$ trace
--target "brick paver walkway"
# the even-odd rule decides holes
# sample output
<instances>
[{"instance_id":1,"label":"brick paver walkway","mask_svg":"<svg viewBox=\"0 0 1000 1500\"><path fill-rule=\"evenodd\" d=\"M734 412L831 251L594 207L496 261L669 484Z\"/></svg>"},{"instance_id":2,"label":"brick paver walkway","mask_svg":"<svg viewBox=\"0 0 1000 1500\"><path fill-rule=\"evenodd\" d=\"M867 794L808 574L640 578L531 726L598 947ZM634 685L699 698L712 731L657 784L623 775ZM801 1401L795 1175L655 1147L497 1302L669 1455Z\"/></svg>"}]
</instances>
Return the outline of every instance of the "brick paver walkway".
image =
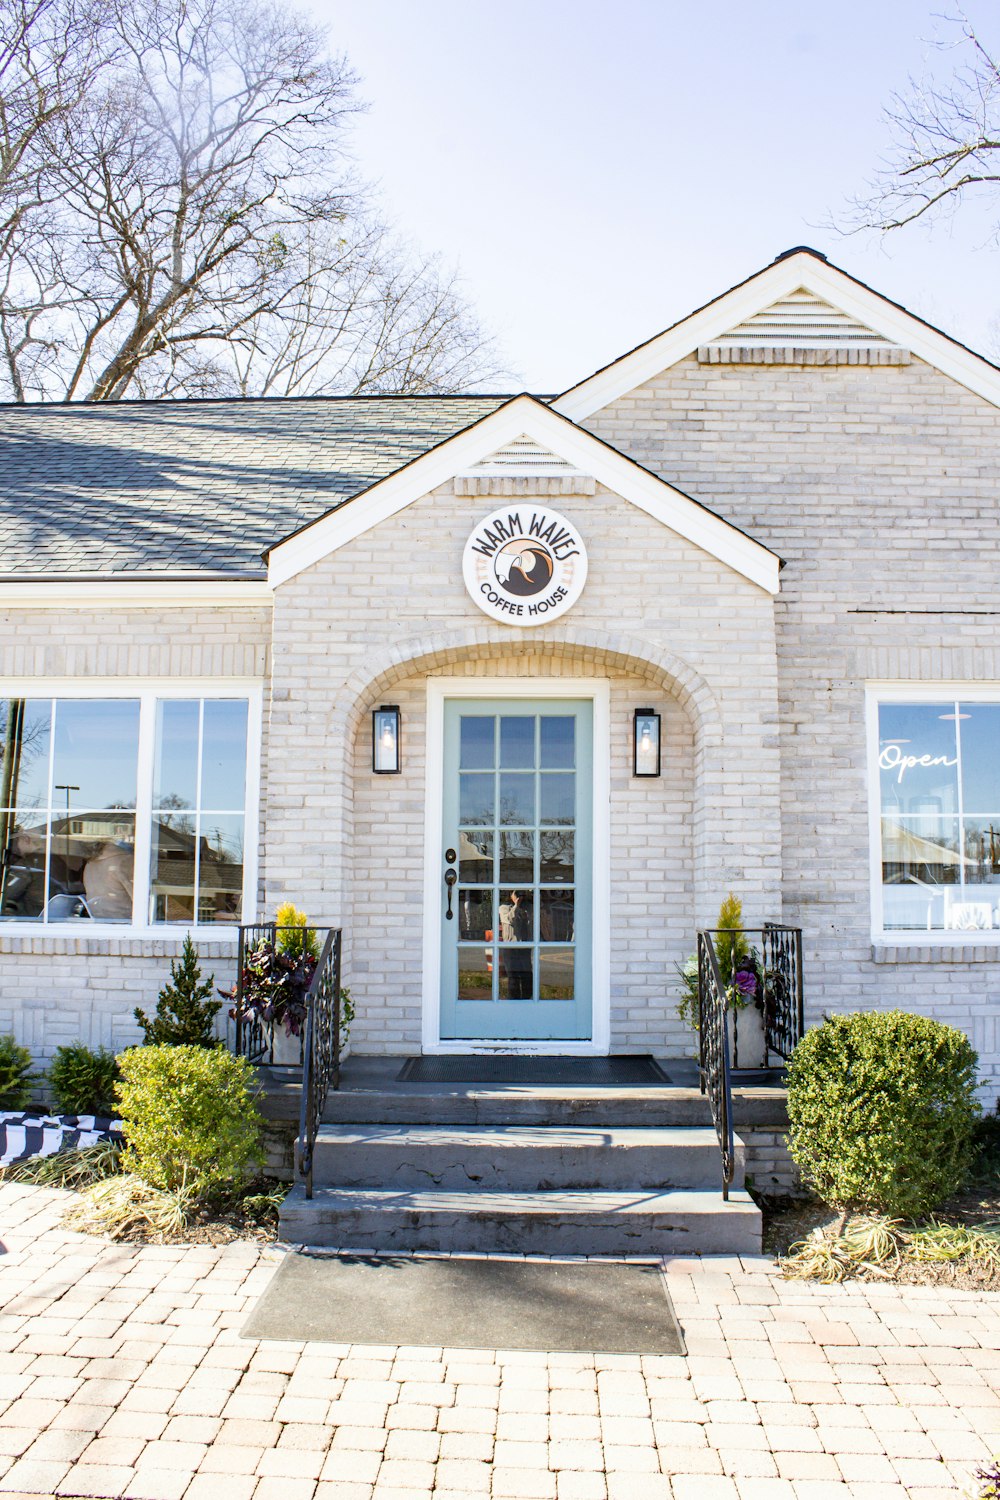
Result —
<instances>
[{"instance_id":1,"label":"brick paver walkway","mask_svg":"<svg viewBox=\"0 0 1000 1500\"><path fill-rule=\"evenodd\" d=\"M668 1281L687 1342L687 1356L603 1356L242 1341L238 1330L282 1254L254 1246L133 1248L66 1232L58 1225L66 1197L50 1190L0 1183L0 1459L0 1491L163 1500L419 1500L485 1496L514 1500L928 1500L962 1493L976 1464L1000 1445L1000 1296L853 1284L832 1288L783 1282L764 1259L666 1261Z\"/></svg>"}]
</instances>

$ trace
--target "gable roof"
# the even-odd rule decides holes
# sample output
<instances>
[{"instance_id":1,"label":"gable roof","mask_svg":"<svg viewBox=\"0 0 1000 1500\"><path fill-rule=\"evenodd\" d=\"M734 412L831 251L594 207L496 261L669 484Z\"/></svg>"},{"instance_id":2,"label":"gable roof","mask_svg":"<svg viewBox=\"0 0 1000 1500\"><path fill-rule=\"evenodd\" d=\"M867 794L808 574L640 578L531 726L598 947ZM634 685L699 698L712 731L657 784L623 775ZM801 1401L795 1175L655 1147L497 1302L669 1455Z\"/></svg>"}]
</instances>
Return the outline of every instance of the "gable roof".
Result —
<instances>
[{"instance_id":1,"label":"gable roof","mask_svg":"<svg viewBox=\"0 0 1000 1500\"><path fill-rule=\"evenodd\" d=\"M0 406L0 579L19 584L64 578L149 580L158 576L204 580L264 580L263 550L304 523L322 515L504 402L504 395L479 396L197 400L85 404Z\"/></svg>"},{"instance_id":2,"label":"gable roof","mask_svg":"<svg viewBox=\"0 0 1000 1500\"><path fill-rule=\"evenodd\" d=\"M855 324L871 330L879 341L907 350L993 404L1000 405L1000 368L836 266L810 247L797 247L780 255L773 263L563 393L553 401L554 409L575 421L581 421L693 353L698 348L717 340L801 290L823 301Z\"/></svg>"},{"instance_id":3,"label":"gable roof","mask_svg":"<svg viewBox=\"0 0 1000 1500\"><path fill-rule=\"evenodd\" d=\"M414 460L338 509L305 525L268 552L268 578L275 588L439 486L463 474L510 445L527 440L636 505L664 525L770 593L778 593L780 561L777 555L723 518L528 394L521 394Z\"/></svg>"}]
</instances>

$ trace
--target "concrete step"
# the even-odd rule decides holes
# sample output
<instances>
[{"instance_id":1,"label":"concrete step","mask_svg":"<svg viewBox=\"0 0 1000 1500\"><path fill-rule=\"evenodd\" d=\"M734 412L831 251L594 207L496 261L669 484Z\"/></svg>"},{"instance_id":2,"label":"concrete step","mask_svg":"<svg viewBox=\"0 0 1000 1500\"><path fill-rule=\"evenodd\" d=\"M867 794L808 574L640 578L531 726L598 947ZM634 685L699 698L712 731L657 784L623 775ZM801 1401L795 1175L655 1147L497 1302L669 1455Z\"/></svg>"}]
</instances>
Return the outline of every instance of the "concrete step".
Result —
<instances>
[{"instance_id":1,"label":"concrete step","mask_svg":"<svg viewBox=\"0 0 1000 1500\"><path fill-rule=\"evenodd\" d=\"M719 1191L690 1191L463 1192L316 1188L312 1200L307 1200L301 1183L286 1197L280 1215L281 1237L292 1243L356 1250L601 1255L733 1254L761 1252L761 1212L744 1191L733 1191L727 1204Z\"/></svg>"},{"instance_id":2,"label":"concrete step","mask_svg":"<svg viewBox=\"0 0 1000 1500\"><path fill-rule=\"evenodd\" d=\"M720 1157L714 1129L701 1127L653 1128L562 1126L507 1126L324 1124L317 1137L314 1158L314 1184L342 1188L538 1192L569 1189L623 1190L681 1188L716 1188L720 1179ZM735 1187L743 1185L743 1150L738 1146Z\"/></svg>"},{"instance_id":3,"label":"concrete step","mask_svg":"<svg viewBox=\"0 0 1000 1500\"><path fill-rule=\"evenodd\" d=\"M630 1128L703 1126L712 1124L709 1101L696 1089L659 1088L597 1089L582 1092L568 1088L455 1086L440 1085L380 1090L352 1088L329 1092L323 1116L327 1124L394 1124L476 1126L626 1127ZM281 1105L276 1098L269 1113L278 1114Z\"/></svg>"}]
</instances>

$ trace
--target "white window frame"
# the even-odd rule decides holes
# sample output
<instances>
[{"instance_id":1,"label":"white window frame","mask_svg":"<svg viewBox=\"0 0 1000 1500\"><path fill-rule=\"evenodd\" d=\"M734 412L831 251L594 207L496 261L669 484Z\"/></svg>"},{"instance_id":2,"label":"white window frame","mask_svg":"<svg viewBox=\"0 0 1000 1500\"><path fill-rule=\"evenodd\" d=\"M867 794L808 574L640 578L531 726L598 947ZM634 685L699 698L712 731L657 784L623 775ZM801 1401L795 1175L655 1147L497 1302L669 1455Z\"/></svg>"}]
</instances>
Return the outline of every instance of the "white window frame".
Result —
<instances>
[{"instance_id":1,"label":"white window frame","mask_svg":"<svg viewBox=\"0 0 1000 1500\"><path fill-rule=\"evenodd\" d=\"M926 682L903 684L898 682L866 684L866 725L869 827L871 921L872 941L880 947L908 947L952 949L989 946L1000 948L1000 928L971 932L954 931L949 929L886 929L884 925L881 832L881 787L879 761L879 705L894 703L933 704L958 700L970 703L1000 703L1000 683L942 681L932 684Z\"/></svg>"},{"instance_id":2,"label":"white window frame","mask_svg":"<svg viewBox=\"0 0 1000 1500\"><path fill-rule=\"evenodd\" d=\"M87 678L0 678L0 696L5 698L46 699L129 699L140 703L135 819L136 817L132 922L71 921L46 923L39 920L0 919L0 934L55 940L166 939L189 932L203 942L238 943L238 923L199 924L197 920L154 924L149 921L156 701L167 699L240 699L248 702L243 891L240 922L248 922L256 909L260 815L260 777L263 695L263 684L254 679L114 679Z\"/></svg>"}]
</instances>

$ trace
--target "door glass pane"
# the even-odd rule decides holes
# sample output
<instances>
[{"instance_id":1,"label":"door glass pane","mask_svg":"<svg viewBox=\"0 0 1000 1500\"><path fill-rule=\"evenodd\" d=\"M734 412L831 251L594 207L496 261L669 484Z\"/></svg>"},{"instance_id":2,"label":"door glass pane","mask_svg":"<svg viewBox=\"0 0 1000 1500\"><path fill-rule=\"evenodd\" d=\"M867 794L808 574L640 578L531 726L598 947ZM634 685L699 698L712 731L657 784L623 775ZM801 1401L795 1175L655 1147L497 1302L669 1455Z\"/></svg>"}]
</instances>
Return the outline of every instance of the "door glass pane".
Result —
<instances>
[{"instance_id":1,"label":"door glass pane","mask_svg":"<svg viewBox=\"0 0 1000 1500\"><path fill-rule=\"evenodd\" d=\"M460 769L471 770L491 768L495 765L495 719L491 716L462 716L460 723Z\"/></svg>"},{"instance_id":2,"label":"door glass pane","mask_svg":"<svg viewBox=\"0 0 1000 1500\"><path fill-rule=\"evenodd\" d=\"M494 832L490 830L473 829L459 833L458 866L459 881L463 884L490 884L493 879Z\"/></svg>"},{"instance_id":3,"label":"door glass pane","mask_svg":"<svg viewBox=\"0 0 1000 1500\"><path fill-rule=\"evenodd\" d=\"M46 808L48 800L51 705L49 700L0 699L0 737L2 743L2 782L0 789L0 807Z\"/></svg>"},{"instance_id":4,"label":"door glass pane","mask_svg":"<svg viewBox=\"0 0 1000 1500\"><path fill-rule=\"evenodd\" d=\"M542 824L570 825L575 822L575 802L576 776L571 773L550 773L540 776L540 811L539 820Z\"/></svg>"},{"instance_id":5,"label":"door glass pane","mask_svg":"<svg viewBox=\"0 0 1000 1500\"><path fill-rule=\"evenodd\" d=\"M199 702L190 700L161 700L157 703L153 801L154 808L193 808L196 804L199 721Z\"/></svg>"},{"instance_id":6,"label":"door glass pane","mask_svg":"<svg viewBox=\"0 0 1000 1500\"><path fill-rule=\"evenodd\" d=\"M460 939L468 941L479 940L489 941L494 937L493 898L493 890L471 889L459 889L458 900L459 934Z\"/></svg>"},{"instance_id":7,"label":"door glass pane","mask_svg":"<svg viewBox=\"0 0 1000 1500\"><path fill-rule=\"evenodd\" d=\"M535 825L535 787L536 779L533 772L526 773L505 773L500 775L500 823L506 825Z\"/></svg>"},{"instance_id":8,"label":"door glass pane","mask_svg":"<svg viewBox=\"0 0 1000 1500\"><path fill-rule=\"evenodd\" d=\"M505 831L499 834L499 879L502 884L532 883L534 877L534 861L535 835L531 832L513 832Z\"/></svg>"},{"instance_id":9,"label":"door glass pane","mask_svg":"<svg viewBox=\"0 0 1000 1500\"><path fill-rule=\"evenodd\" d=\"M492 825L495 820L495 775L464 774L459 777L460 790L459 805L459 816L461 824Z\"/></svg>"},{"instance_id":10,"label":"door glass pane","mask_svg":"<svg viewBox=\"0 0 1000 1500\"><path fill-rule=\"evenodd\" d=\"M536 940L534 895L530 882L520 887L509 890L501 890L499 909L500 939L507 942L530 942Z\"/></svg>"},{"instance_id":11,"label":"door glass pane","mask_svg":"<svg viewBox=\"0 0 1000 1500\"><path fill-rule=\"evenodd\" d=\"M543 882L556 883L573 883L575 871L574 862L574 832L570 830L556 830L540 833L541 851L540 878Z\"/></svg>"},{"instance_id":12,"label":"door glass pane","mask_svg":"<svg viewBox=\"0 0 1000 1500\"><path fill-rule=\"evenodd\" d=\"M206 700L204 704L201 805L203 809L217 809L221 811L238 811L244 808L246 766L248 706L246 700Z\"/></svg>"},{"instance_id":13,"label":"door glass pane","mask_svg":"<svg viewBox=\"0 0 1000 1500\"><path fill-rule=\"evenodd\" d=\"M549 999L560 1000L574 998L574 953L572 948L541 948L539 952L539 998L543 1000Z\"/></svg>"},{"instance_id":14,"label":"door glass pane","mask_svg":"<svg viewBox=\"0 0 1000 1500\"><path fill-rule=\"evenodd\" d=\"M994 823L1000 823L1000 704L965 703L959 706L963 717L960 721L964 813L993 815Z\"/></svg>"},{"instance_id":15,"label":"door glass pane","mask_svg":"<svg viewBox=\"0 0 1000 1500\"><path fill-rule=\"evenodd\" d=\"M463 1000L480 1000L491 1001L493 996L493 949L480 946L468 946L460 945L458 949L458 999Z\"/></svg>"},{"instance_id":16,"label":"door glass pane","mask_svg":"<svg viewBox=\"0 0 1000 1500\"><path fill-rule=\"evenodd\" d=\"M574 891L556 889L554 890L542 890L539 895L539 935L542 942L556 942L563 943L572 942L575 936L574 921Z\"/></svg>"},{"instance_id":17,"label":"door glass pane","mask_svg":"<svg viewBox=\"0 0 1000 1500\"><path fill-rule=\"evenodd\" d=\"M573 768L575 764L575 719L570 716L542 716L540 728L541 752L540 764L543 769L554 768Z\"/></svg>"},{"instance_id":18,"label":"door glass pane","mask_svg":"<svg viewBox=\"0 0 1000 1500\"><path fill-rule=\"evenodd\" d=\"M500 946L499 951L499 995L500 999L523 1000L531 1000L534 996L534 950L529 946Z\"/></svg>"},{"instance_id":19,"label":"door glass pane","mask_svg":"<svg viewBox=\"0 0 1000 1500\"><path fill-rule=\"evenodd\" d=\"M56 706L53 746L53 808L134 808L136 795L139 704L137 700L60 700Z\"/></svg>"},{"instance_id":20,"label":"door glass pane","mask_svg":"<svg viewBox=\"0 0 1000 1500\"><path fill-rule=\"evenodd\" d=\"M535 763L535 728L536 720L534 716L503 716L500 720L500 766L505 769L522 768L533 768Z\"/></svg>"}]
</instances>

